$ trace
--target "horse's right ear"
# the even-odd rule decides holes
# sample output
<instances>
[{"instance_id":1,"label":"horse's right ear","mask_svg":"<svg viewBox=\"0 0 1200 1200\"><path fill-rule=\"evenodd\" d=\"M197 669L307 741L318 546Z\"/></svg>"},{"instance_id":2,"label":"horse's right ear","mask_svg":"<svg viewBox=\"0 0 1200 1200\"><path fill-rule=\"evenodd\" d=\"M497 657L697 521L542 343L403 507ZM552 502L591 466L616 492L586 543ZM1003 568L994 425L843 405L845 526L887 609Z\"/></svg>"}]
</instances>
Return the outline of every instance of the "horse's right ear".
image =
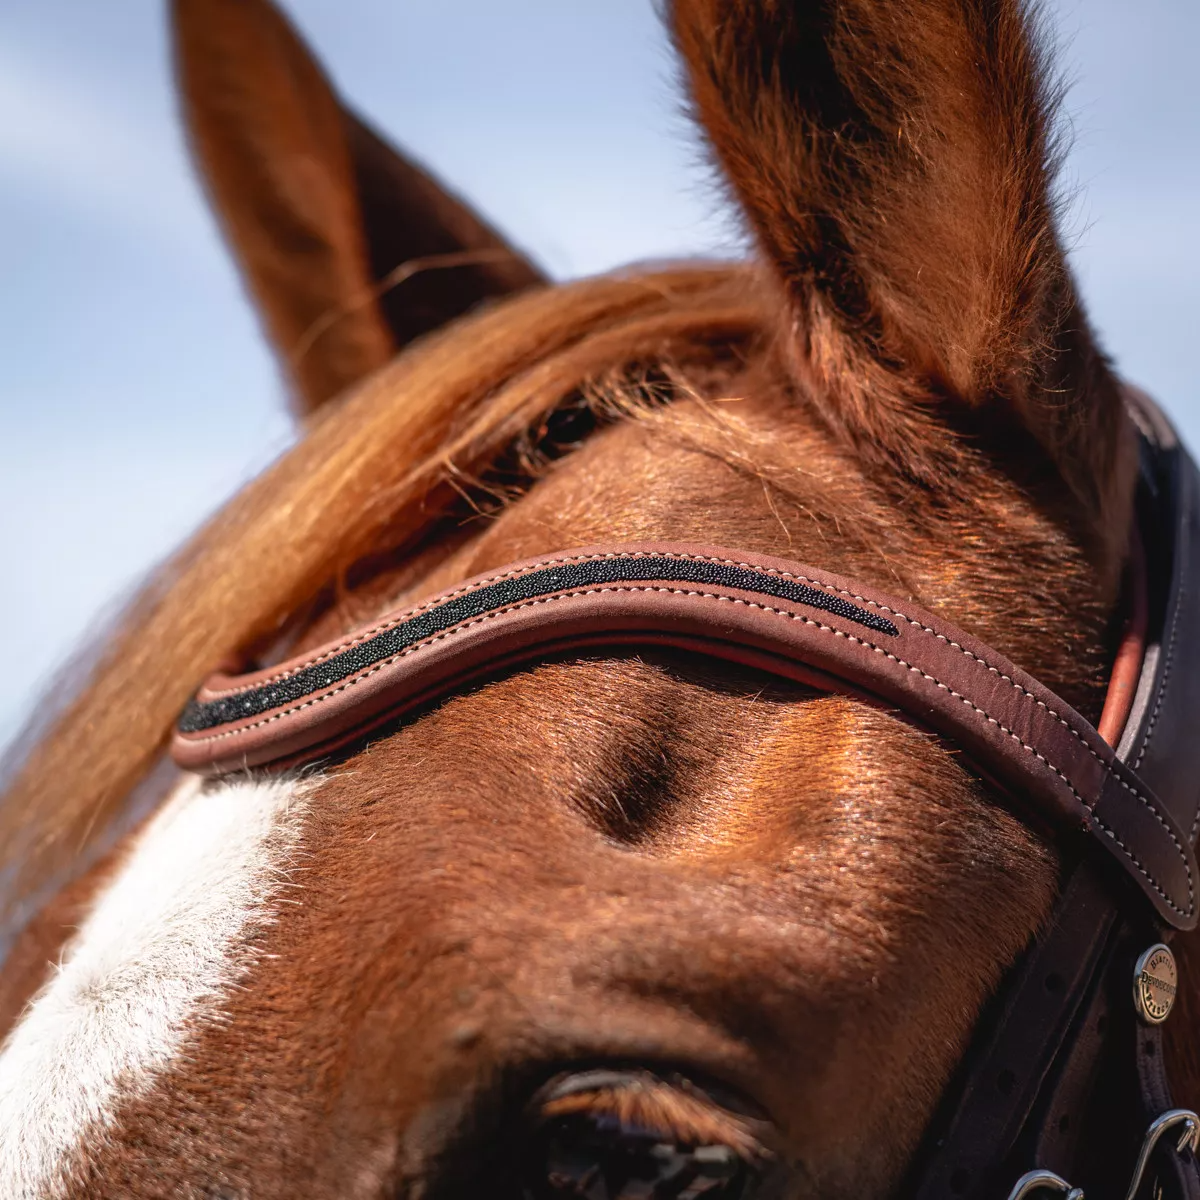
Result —
<instances>
[{"instance_id":1,"label":"horse's right ear","mask_svg":"<svg viewBox=\"0 0 1200 1200\"><path fill-rule=\"evenodd\" d=\"M186 123L197 165L294 392L296 408L304 415L375 370L410 340L447 322L480 302L542 282L539 271L426 173L394 151L342 105L316 61L281 13L267 0L172 0L172 22L178 81Z\"/></svg>"}]
</instances>

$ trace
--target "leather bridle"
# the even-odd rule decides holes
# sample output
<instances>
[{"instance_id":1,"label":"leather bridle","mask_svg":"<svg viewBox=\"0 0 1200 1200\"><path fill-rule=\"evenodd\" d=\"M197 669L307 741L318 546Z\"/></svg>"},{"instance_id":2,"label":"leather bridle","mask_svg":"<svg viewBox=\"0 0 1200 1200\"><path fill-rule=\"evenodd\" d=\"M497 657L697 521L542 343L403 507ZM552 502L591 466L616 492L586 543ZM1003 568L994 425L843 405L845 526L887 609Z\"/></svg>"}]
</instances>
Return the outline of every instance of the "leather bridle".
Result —
<instances>
[{"instance_id":1,"label":"leather bridle","mask_svg":"<svg viewBox=\"0 0 1200 1200\"><path fill-rule=\"evenodd\" d=\"M1139 565L1131 595L1145 590L1118 657L1102 724L1112 743L1048 689L997 653L936 615L856 581L778 558L702 546L652 543L577 549L503 567L292 661L262 671L210 677L181 716L171 750L180 767L211 774L298 765L353 745L381 726L478 678L543 655L610 645L678 647L884 705L954 742L1016 810L1063 845L1067 867L1053 916L983 1014L903 1193L919 1200L1000 1200L1086 1189L1093 1200L1146 1196L1200 1200L1199 1117L1172 1106L1163 1063L1161 1027L1135 1012L1134 991L1143 951L1197 925L1200 884L1194 847L1200 816L1200 492L1198 469L1159 410L1136 394L1129 403L1141 434L1142 468L1138 497Z\"/></svg>"}]
</instances>

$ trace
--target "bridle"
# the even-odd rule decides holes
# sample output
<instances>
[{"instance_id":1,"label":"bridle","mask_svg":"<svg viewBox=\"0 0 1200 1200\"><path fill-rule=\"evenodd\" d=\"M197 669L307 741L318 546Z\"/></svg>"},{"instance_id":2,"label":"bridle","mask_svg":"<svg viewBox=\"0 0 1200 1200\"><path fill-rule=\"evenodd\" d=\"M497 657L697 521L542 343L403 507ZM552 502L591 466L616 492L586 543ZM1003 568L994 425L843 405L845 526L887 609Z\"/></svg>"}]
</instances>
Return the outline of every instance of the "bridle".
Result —
<instances>
[{"instance_id":1,"label":"bridle","mask_svg":"<svg viewBox=\"0 0 1200 1200\"><path fill-rule=\"evenodd\" d=\"M634 544L574 550L506 566L284 664L254 673L210 677L182 715L171 748L179 766L209 774L299 765L359 743L374 730L487 674L549 654L613 645L678 647L886 706L953 742L1018 811L1067 850L1061 895L1047 925L993 999L945 1096L904 1193L920 1200L1009 1200L1051 1194L1200 1200L1200 1116L1172 1106L1163 1062L1161 1029L1175 995L1174 960L1165 942L1197 926L1199 881L1194 847L1200 814L1200 538L1200 473L1166 420L1146 398L1131 393L1130 410L1140 430L1142 461L1136 525L1141 535L1129 625L1113 671L1101 734L1050 690L945 619L856 581L777 558L696 545Z\"/></svg>"}]
</instances>

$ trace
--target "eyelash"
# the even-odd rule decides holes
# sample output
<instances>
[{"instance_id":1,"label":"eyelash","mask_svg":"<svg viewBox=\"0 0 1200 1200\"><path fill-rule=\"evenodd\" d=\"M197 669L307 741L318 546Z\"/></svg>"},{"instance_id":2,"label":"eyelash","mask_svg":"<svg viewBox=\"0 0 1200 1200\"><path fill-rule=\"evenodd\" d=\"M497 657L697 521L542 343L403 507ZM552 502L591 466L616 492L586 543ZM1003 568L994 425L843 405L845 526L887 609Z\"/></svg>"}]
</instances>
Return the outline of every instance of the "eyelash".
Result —
<instances>
[{"instance_id":1,"label":"eyelash","mask_svg":"<svg viewBox=\"0 0 1200 1200\"><path fill-rule=\"evenodd\" d=\"M517 1098L518 1081L510 1078L476 1115L476 1121L441 1154L424 1180L408 1179L398 1192L395 1200L460 1200L464 1197L486 1196L501 1200L521 1200L546 1190L543 1182L529 1183L530 1175L547 1161L538 1156L552 1151L555 1124L575 1120L593 1123L599 1141L611 1135L613 1153L619 1158L623 1150L636 1155L641 1141L648 1150L656 1145L690 1151L728 1149L751 1177L765 1183L778 1179L782 1168L762 1140L770 1126L767 1121L739 1114L685 1078L673 1074L664 1077L638 1068L586 1070L556 1075L522 1104ZM586 1145L586 1128L562 1132ZM599 1128L606 1118L614 1122L610 1130ZM758 1188L753 1194L765 1200L765 1194Z\"/></svg>"},{"instance_id":2,"label":"eyelash","mask_svg":"<svg viewBox=\"0 0 1200 1200\"><path fill-rule=\"evenodd\" d=\"M716 1110L710 1101L694 1098L687 1092L656 1079L635 1079L625 1086L570 1093L544 1103L536 1119L545 1122L565 1117L590 1118L598 1123L610 1118L622 1130L660 1136L662 1141L688 1145L725 1146L751 1165L759 1164L770 1157L747 1121L726 1110Z\"/></svg>"}]
</instances>

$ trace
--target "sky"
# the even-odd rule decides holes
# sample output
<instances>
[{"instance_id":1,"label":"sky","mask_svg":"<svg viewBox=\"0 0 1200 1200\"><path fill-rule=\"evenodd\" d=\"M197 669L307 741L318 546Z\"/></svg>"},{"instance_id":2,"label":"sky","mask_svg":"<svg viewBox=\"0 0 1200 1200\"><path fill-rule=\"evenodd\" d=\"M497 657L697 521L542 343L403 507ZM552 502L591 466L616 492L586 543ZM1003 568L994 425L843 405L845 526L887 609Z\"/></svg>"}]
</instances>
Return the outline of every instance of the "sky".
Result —
<instances>
[{"instance_id":1,"label":"sky","mask_svg":"<svg viewBox=\"0 0 1200 1200\"><path fill-rule=\"evenodd\" d=\"M0 7L0 561L0 646L7 671L0 706L0 745L12 738L50 679L88 647L146 571L290 442L281 384L189 168L171 90L163 0L7 0ZM557 278L573 278L639 259L741 251L737 225L712 187L680 104L672 61L651 0L287 0L285 5L351 104L473 202ZM1073 143L1064 178L1073 199L1066 221L1073 261L1094 321L1122 371L1158 396L1193 446L1200 446L1200 374L1194 363L1200 323L1200 84L1194 62L1200 19L1196 0L1140 0L1135 21L1127 0L1054 0L1047 9L1062 49Z\"/></svg>"}]
</instances>

